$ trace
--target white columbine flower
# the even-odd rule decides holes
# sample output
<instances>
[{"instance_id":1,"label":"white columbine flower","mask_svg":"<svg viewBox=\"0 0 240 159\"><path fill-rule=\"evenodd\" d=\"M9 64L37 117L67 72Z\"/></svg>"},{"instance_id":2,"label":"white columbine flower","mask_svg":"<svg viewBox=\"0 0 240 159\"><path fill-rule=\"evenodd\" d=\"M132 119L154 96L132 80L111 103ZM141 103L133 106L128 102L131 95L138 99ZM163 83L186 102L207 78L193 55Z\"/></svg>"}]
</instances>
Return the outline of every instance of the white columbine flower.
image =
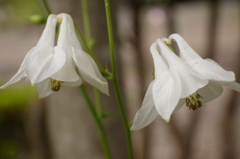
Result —
<instances>
[{"instance_id":1,"label":"white columbine flower","mask_svg":"<svg viewBox=\"0 0 240 159\"><path fill-rule=\"evenodd\" d=\"M177 41L180 51L180 58L171 51L164 42L170 44L170 40L163 38L162 40L158 39L150 48L153 57L155 70L155 80L153 80L149 86L143 101L142 107L137 112L132 125L131 130L138 130L148 125L159 115L168 122L173 111L179 109L185 102L189 109L195 110L201 107L203 103L210 101L218 97L223 92L222 85L227 86L235 90L240 91L240 85L235 82L235 76L233 72L227 71L214 62L209 60L204 60L197 54L193 50L178 34L174 34L169 37Z\"/></svg>"},{"instance_id":2,"label":"white columbine flower","mask_svg":"<svg viewBox=\"0 0 240 159\"><path fill-rule=\"evenodd\" d=\"M184 61L186 62L188 71L193 75L201 79L207 80L211 83L221 86L226 86L230 88L239 92L240 90L240 84L235 81L235 75L232 71L228 71L224 70L221 66L214 61L210 59L202 59L187 43L179 34L173 34L169 36L169 41L171 44L171 40L173 40L177 42L180 52L180 58Z\"/></svg>"},{"instance_id":3,"label":"white columbine flower","mask_svg":"<svg viewBox=\"0 0 240 159\"><path fill-rule=\"evenodd\" d=\"M49 15L46 26L42 34L40 39L35 47L30 50L25 57L17 73L4 85L0 89L3 89L12 84L18 81L25 77L31 81L32 85L36 85L39 93L40 99L49 95L54 91L58 91L61 86L78 86L82 84L82 78L87 82L93 86L99 89L102 93L108 94L108 85L106 79L104 79L99 70L97 66L91 57L85 52L82 49L74 29L74 24L71 17L68 15L63 13L58 15ZM60 26L60 31L56 47L54 46L55 38L55 32L57 21L61 23Z\"/></svg>"}]
</instances>

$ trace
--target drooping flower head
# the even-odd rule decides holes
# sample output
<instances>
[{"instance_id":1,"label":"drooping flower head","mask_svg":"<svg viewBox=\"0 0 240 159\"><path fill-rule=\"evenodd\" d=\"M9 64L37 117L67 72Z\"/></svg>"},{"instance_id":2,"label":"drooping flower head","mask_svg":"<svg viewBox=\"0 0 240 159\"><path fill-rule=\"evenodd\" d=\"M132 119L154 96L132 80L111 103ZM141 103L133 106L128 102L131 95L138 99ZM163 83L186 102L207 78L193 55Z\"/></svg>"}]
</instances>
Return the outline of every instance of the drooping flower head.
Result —
<instances>
[{"instance_id":1,"label":"drooping flower head","mask_svg":"<svg viewBox=\"0 0 240 159\"><path fill-rule=\"evenodd\" d=\"M203 104L220 96L223 90L222 85L226 86L235 90L240 91L240 84L235 82L235 76L233 72L225 70L215 62L211 60L204 60L191 48L181 36L177 34L172 34L169 39L165 38L159 39L151 46L150 50L153 56L155 73L155 79L151 83L144 98L142 106L137 112L132 125L131 130L138 130L150 124L158 115L166 121L168 122L173 111L175 111L185 103L189 109L196 110L200 108ZM171 51L167 45L171 44L173 40L177 42L180 52L180 57L179 57Z\"/></svg>"},{"instance_id":2,"label":"drooping flower head","mask_svg":"<svg viewBox=\"0 0 240 159\"><path fill-rule=\"evenodd\" d=\"M12 84L20 80L24 77L30 80L31 84L37 86L38 91L41 98L45 97L51 94L52 92L57 91L63 86L78 86L82 84L82 79L98 89L103 93L108 94L108 85L106 79L104 79L99 70L95 62L82 48L75 32L73 20L68 14L63 13L58 15L49 15L45 28L36 46L29 51L25 57L17 73L4 85L0 89L3 89ZM56 30L57 22L60 23L60 31L56 47L55 44L55 34Z\"/></svg>"}]
</instances>

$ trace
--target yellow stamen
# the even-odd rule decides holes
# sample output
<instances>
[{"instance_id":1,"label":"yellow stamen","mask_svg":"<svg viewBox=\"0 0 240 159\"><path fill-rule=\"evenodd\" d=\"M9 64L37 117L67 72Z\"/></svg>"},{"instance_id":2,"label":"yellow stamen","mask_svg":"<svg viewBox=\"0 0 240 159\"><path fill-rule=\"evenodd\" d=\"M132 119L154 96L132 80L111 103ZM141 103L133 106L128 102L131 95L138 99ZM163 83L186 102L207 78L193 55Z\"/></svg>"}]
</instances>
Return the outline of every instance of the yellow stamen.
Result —
<instances>
[{"instance_id":1,"label":"yellow stamen","mask_svg":"<svg viewBox=\"0 0 240 159\"><path fill-rule=\"evenodd\" d=\"M165 42L167 45L171 45L172 44L171 40L167 40L169 41L165 41Z\"/></svg>"},{"instance_id":2,"label":"yellow stamen","mask_svg":"<svg viewBox=\"0 0 240 159\"><path fill-rule=\"evenodd\" d=\"M62 83L65 83L62 81L60 81L53 79L50 80L51 89L54 91L59 91L62 85Z\"/></svg>"},{"instance_id":3,"label":"yellow stamen","mask_svg":"<svg viewBox=\"0 0 240 159\"><path fill-rule=\"evenodd\" d=\"M166 123L169 123L171 121L168 119L164 121L168 122Z\"/></svg>"},{"instance_id":4,"label":"yellow stamen","mask_svg":"<svg viewBox=\"0 0 240 159\"><path fill-rule=\"evenodd\" d=\"M58 17L56 18L58 23L61 24L62 22L62 18L60 17Z\"/></svg>"},{"instance_id":5,"label":"yellow stamen","mask_svg":"<svg viewBox=\"0 0 240 159\"><path fill-rule=\"evenodd\" d=\"M190 108L189 109L195 110L199 109L202 105L201 101L198 99L202 98L203 98L203 97L199 95L199 94L195 92L196 93L194 93L186 98L186 106Z\"/></svg>"}]
</instances>

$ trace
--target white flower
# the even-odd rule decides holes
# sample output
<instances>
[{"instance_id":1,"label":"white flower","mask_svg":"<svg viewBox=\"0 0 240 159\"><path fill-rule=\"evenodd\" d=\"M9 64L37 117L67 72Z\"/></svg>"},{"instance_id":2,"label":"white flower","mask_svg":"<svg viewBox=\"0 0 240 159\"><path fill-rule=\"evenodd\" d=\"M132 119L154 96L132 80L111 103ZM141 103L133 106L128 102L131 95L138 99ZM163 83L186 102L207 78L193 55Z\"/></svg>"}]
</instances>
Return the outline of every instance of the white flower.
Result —
<instances>
[{"instance_id":1,"label":"white flower","mask_svg":"<svg viewBox=\"0 0 240 159\"><path fill-rule=\"evenodd\" d=\"M29 51L25 57L17 73L4 85L0 89L3 89L12 84L19 81L24 77L30 80L31 84L37 86L38 91L41 98L45 97L49 95L54 91L58 91L62 85L65 86L78 86L82 84L82 78L87 82L101 91L106 94L108 94L108 85L106 79L104 79L99 70L97 66L91 57L86 53L82 49L74 29L74 24L71 17L68 15L63 13L56 16L52 14L48 18L46 26L43 32L41 37L36 46ZM57 21L61 22L60 29L59 37L57 42L57 46L54 46L55 38L55 32Z\"/></svg>"},{"instance_id":2,"label":"white flower","mask_svg":"<svg viewBox=\"0 0 240 159\"><path fill-rule=\"evenodd\" d=\"M150 48L153 57L155 70L155 79L150 84L144 99L142 106L137 112L132 125L131 130L138 130L148 125L159 115L168 122L173 111L179 109L185 102L189 109L195 110L201 107L203 103L210 101L218 97L223 92L222 85L227 86L235 90L240 91L240 85L235 82L234 72L226 71L213 61L208 60L204 60L197 54L193 50L178 34L174 34L170 36L170 40L163 38L162 40L158 39ZM173 38L178 44L180 51L180 58L176 55L165 45L163 41L169 44ZM159 46L160 53L158 50L157 46Z\"/></svg>"},{"instance_id":3,"label":"white flower","mask_svg":"<svg viewBox=\"0 0 240 159\"><path fill-rule=\"evenodd\" d=\"M220 86L226 86L234 90L239 91L240 91L240 84L235 81L235 75L232 71L228 71L224 70L221 66L214 61L210 59L202 59L187 43L180 35L176 34L172 34L169 38L170 41L173 40L177 42L180 52L180 58L184 61L185 61L188 66L186 67L191 74L201 79L207 80L210 82Z\"/></svg>"}]
</instances>

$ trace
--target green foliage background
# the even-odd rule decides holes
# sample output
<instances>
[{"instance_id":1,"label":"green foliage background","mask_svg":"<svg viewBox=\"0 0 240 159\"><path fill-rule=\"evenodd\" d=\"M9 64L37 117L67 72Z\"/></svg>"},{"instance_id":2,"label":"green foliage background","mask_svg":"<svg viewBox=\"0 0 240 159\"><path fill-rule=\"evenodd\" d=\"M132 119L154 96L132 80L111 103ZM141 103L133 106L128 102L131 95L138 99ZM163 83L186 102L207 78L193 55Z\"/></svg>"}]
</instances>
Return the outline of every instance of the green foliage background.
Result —
<instances>
[{"instance_id":1,"label":"green foliage background","mask_svg":"<svg viewBox=\"0 0 240 159\"><path fill-rule=\"evenodd\" d=\"M27 141L26 133L25 132L27 116L29 106L36 98L36 91L34 87L33 86L32 88L30 84L23 84L19 83L21 84L16 84L7 88L3 90L0 90L0 158L3 159L13 159L20 155L18 154L26 153L27 145L26 141Z\"/></svg>"},{"instance_id":2,"label":"green foliage background","mask_svg":"<svg viewBox=\"0 0 240 159\"><path fill-rule=\"evenodd\" d=\"M36 4L36 1L34 0L0 0L0 32L2 32L7 29L13 29L25 27L27 24L31 24L29 17L34 14L38 14L40 12Z\"/></svg>"}]
</instances>

